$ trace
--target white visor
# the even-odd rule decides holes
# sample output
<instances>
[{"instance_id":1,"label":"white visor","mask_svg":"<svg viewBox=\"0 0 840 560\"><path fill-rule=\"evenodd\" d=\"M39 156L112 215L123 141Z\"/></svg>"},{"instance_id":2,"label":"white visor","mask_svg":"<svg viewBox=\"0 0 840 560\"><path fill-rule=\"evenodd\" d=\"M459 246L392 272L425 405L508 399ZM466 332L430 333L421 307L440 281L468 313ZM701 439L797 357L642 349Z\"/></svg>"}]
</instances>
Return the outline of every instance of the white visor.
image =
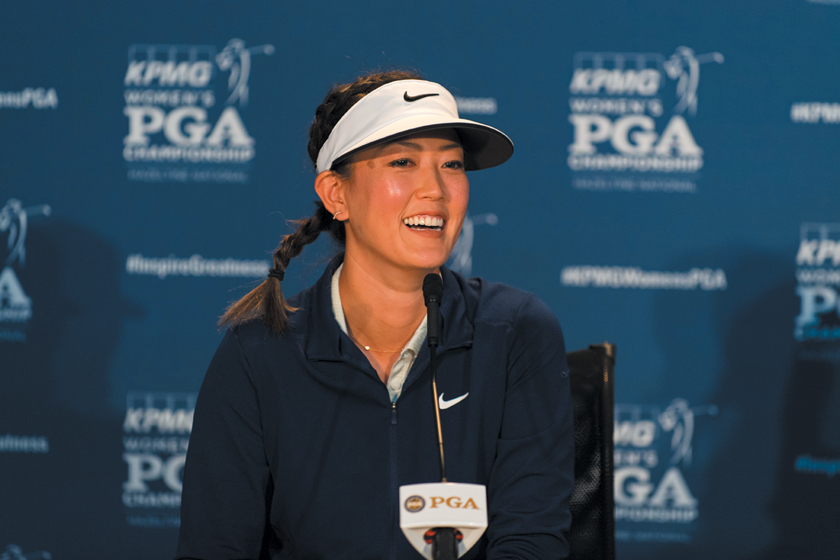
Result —
<instances>
[{"instance_id":1,"label":"white visor","mask_svg":"<svg viewBox=\"0 0 840 560\"><path fill-rule=\"evenodd\" d=\"M513 154L513 143L504 133L492 127L472 121L459 118L455 99L445 88L436 83L420 80L399 80L379 87L355 103L338 121L319 153L317 160L317 173L333 168L335 163L364 148L425 130L454 129L459 135L465 154L465 170L485 169L504 163Z\"/></svg>"}]
</instances>

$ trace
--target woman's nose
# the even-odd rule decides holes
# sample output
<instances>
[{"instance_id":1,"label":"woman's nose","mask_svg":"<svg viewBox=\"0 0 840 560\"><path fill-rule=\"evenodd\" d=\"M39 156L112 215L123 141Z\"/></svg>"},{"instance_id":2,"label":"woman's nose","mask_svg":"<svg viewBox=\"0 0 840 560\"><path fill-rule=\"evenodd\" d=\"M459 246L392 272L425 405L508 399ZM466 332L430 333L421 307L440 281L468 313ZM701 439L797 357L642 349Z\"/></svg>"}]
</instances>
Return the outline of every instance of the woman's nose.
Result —
<instances>
[{"instance_id":1,"label":"woman's nose","mask_svg":"<svg viewBox=\"0 0 840 560\"><path fill-rule=\"evenodd\" d=\"M446 198L446 186L444 178L440 170L433 166L429 166L422 169L419 178L419 185L417 189L417 196L424 199L435 200L440 200Z\"/></svg>"}]
</instances>

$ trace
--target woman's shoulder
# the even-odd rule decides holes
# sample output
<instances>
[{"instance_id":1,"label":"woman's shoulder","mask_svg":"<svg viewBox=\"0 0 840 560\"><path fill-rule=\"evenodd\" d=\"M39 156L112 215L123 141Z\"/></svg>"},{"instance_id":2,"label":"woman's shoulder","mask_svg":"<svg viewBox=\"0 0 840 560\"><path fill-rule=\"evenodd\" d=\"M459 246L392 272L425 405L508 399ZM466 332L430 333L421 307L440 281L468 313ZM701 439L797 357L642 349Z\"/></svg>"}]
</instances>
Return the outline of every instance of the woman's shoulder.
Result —
<instances>
[{"instance_id":1,"label":"woman's shoulder","mask_svg":"<svg viewBox=\"0 0 840 560\"><path fill-rule=\"evenodd\" d=\"M289 322L287 331L280 335L273 332L266 326L262 315L257 315L252 318L227 328L226 338L234 338L243 349L254 350L268 346L283 345L296 340L305 331L309 314L307 312L312 306L314 285L286 299L292 309L286 312Z\"/></svg>"},{"instance_id":2,"label":"woman's shoulder","mask_svg":"<svg viewBox=\"0 0 840 560\"><path fill-rule=\"evenodd\" d=\"M457 283L463 296L468 313L478 321L501 322L515 323L523 321L529 321L558 323L555 314L537 295L500 282L489 281L481 277L465 278L456 272L448 271Z\"/></svg>"}]
</instances>

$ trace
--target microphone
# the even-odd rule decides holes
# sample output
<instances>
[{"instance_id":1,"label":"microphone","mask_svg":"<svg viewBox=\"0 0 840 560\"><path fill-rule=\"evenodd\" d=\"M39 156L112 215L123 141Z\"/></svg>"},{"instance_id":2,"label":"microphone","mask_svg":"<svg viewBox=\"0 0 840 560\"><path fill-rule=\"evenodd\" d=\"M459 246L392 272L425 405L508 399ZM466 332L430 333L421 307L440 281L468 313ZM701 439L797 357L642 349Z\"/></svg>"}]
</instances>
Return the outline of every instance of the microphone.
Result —
<instances>
[{"instance_id":1,"label":"microphone","mask_svg":"<svg viewBox=\"0 0 840 560\"><path fill-rule=\"evenodd\" d=\"M443 291L443 286L441 277L435 273L430 273L424 279L422 288L428 315L428 326L427 337L429 346L437 347L439 339L439 308Z\"/></svg>"},{"instance_id":2,"label":"microphone","mask_svg":"<svg viewBox=\"0 0 840 560\"><path fill-rule=\"evenodd\" d=\"M400 510L400 526L407 539L417 551L430 560L454 560L467 552L480 538L487 526L486 488L481 484L451 483L446 480L442 432L436 382L436 352L439 340L440 324L439 311L443 290L442 278L433 272L424 278L423 285L424 300L427 307L427 335L430 352L431 385L435 414L440 464L441 482L404 485L399 488Z\"/></svg>"}]
</instances>

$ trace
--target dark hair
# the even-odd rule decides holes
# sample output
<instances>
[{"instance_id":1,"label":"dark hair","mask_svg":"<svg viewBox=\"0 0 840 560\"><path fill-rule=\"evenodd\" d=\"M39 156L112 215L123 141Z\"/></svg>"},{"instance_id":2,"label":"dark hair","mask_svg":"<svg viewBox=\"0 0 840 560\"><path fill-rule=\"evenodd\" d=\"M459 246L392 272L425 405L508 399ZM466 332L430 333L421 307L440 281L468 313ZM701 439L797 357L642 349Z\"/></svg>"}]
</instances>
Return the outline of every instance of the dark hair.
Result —
<instances>
[{"instance_id":1,"label":"dark hair","mask_svg":"<svg viewBox=\"0 0 840 560\"><path fill-rule=\"evenodd\" d=\"M267 329L279 336L289 329L288 313L297 310L288 304L283 294L279 277L288 266L291 259L299 255L305 246L315 241L321 232L327 231L342 247L346 240L344 222L334 219L318 199L313 217L292 222L297 225L296 231L283 237L273 255L273 270L281 272L269 277L253 290L229 307L219 321L220 326L227 325L234 326L261 317ZM351 83L334 85L315 112L315 117L310 129L310 137L307 148L309 156L315 167L319 152L338 121L360 99L377 88L393 81L409 79L422 79L417 73L404 71L388 71L368 74L360 77ZM331 169L342 176L349 176L352 158L335 163Z\"/></svg>"}]
</instances>

